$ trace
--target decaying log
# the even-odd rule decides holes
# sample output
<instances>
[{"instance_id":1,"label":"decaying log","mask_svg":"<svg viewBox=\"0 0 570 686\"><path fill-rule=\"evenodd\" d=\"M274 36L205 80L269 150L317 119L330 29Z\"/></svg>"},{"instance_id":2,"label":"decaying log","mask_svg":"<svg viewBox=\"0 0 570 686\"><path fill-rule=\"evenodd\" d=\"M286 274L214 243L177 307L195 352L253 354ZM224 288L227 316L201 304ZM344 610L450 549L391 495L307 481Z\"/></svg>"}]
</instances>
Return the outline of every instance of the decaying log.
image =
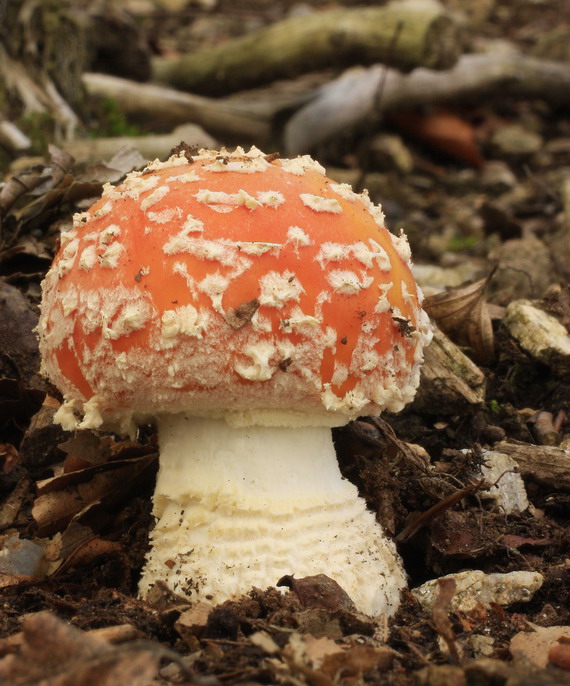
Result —
<instances>
[{"instance_id":1,"label":"decaying log","mask_svg":"<svg viewBox=\"0 0 570 686\"><path fill-rule=\"evenodd\" d=\"M460 33L453 19L436 2L420 2L416 1L393 2L383 7L349 8L315 12L309 15L291 17L215 47L174 59L157 58L153 63L154 78L173 87L192 92L213 95L221 95L253 87L282 78L289 78L318 69L371 63L389 60L394 67L406 70L422 65L434 69L447 68L454 64L462 50Z\"/></svg>"},{"instance_id":2,"label":"decaying log","mask_svg":"<svg viewBox=\"0 0 570 686\"><path fill-rule=\"evenodd\" d=\"M485 377L483 373L433 322L434 336L432 341L424 352L425 359L421 374L421 383L414 404L415 408L423 412L442 414L456 414L483 403L485 396Z\"/></svg>"},{"instance_id":3,"label":"decaying log","mask_svg":"<svg viewBox=\"0 0 570 686\"><path fill-rule=\"evenodd\" d=\"M350 70L319 90L315 99L292 116L285 129L285 152L290 155L306 153L338 135L351 131L367 122L376 122L385 111L456 100L474 99L496 93L528 98L541 98L558 106L570 102L570 65L546 61L516 53L499 54L463 55L451 70L443 72L426 69L418 69L407 75L379 65Z\"/></svg>"},{"instance_id":4,"label":"decaying log","mask_svg":"<svg viewBox=\"0 0 570 686\"><path fill-rule=\"evenodd\" d=\"M527 476L538 482L563 490L570 490L570 451L550 446L540 446L523 443L502 441L495 446L494 450L512 457L517 463L523 476Z\"/></svg>"},{"instance_id":5,"label":"decaying log","mask_svg":"<svg viewBox=\"0 0 570 686\"><path fill-rule=\"evenodd\" d=\"M155 130L167 130L182 124L192 123L202 126L214 135L219 134L226 143L228 139L244 142L262 142L269 137L271 128L269 117L264 113L257 113L254 107L242 106L238 103L225 100L215 100L200 96L191 95L153 84L143 84L117 77L102 74L86 73L83 77L83 82L90 96L100 98L108 98L114 100L129 120Z\"/></svg>"}]
</instances>

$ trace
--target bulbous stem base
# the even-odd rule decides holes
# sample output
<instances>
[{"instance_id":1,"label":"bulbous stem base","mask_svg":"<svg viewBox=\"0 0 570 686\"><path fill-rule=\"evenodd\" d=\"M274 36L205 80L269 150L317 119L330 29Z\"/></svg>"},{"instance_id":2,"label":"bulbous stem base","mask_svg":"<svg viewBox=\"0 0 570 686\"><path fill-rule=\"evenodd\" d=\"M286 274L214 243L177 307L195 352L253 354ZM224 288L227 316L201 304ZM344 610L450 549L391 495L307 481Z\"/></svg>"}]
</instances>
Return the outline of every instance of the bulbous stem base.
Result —
<instances>
[{"instance_id":1,"label":"bulbous stem base","mask_svg":"<svg viewBox=\"0 0 570 686\"><path fill-rule=\"evenodd\" d=\"M353 600L359 610L371 615L393 614L397 608L401 589L405 586L405 576L393 543L387 538L353 485L340 475L330 429L323 427L260 427L232 428L222 420L196 418L174 415L160 418L158 424L161 456L154 501L154 514L158 521L151 535L152 546L140 583L140 592L144 597L153 583L161 579L174 592L191 598L221 602L249 592L253 586L263 589L274 585L283 575L293 575L298 578L323 573L337 581Z\"/></svg>"}]
</instances>

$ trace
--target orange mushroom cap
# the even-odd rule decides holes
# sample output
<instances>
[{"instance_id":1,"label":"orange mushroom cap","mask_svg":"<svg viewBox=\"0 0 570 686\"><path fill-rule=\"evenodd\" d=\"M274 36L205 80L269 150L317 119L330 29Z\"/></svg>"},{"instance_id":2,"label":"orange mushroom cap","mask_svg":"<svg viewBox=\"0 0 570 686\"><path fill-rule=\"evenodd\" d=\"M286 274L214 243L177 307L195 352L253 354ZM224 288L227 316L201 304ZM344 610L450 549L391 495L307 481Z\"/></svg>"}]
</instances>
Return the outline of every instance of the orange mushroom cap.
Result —
<instances>
[{"instance_id":1,"label":"orange mushroom cap","mask_svg":"<svg viewBox=\"0 0 570 686\"><path fill-rule=\"evenodd\" d=\"M86 212L75 216L73 229L62 234L60 249L45 280L39 329L44 372L67 398L58 418L66 428L106 426L126 430L131 424L165 412L182 412L202 416L223 416L234 422L269 424L342 424L359 415L399 410L415 396L424 345L429 341L429 326L410 267L410 251L405 236L396 237L385 228L381 210L364 195L326 177L321 166L307 156L289 160L269 158L254 148L250 152L202 151L195 156L176 155L165 162L152 162L145 171L132 173L117 188L107 184L101 198Z\"/></svg>"}]
</instances>

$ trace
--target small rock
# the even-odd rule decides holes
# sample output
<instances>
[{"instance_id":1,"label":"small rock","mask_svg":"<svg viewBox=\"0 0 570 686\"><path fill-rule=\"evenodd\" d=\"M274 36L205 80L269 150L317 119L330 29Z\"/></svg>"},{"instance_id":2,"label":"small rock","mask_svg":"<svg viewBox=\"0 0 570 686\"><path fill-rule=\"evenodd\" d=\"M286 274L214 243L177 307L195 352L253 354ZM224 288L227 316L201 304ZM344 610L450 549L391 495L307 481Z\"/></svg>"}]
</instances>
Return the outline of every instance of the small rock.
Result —
<instances>
[{"instance_id":1,"label":"small rock","mask_svg":"<svg viewBox=\"0 0 570 686\"><path fill-rule=\"evenodd\" d=\"M399 136L387 134L379 134L373 138L370 148L375 164L375 168L390 170L396 169L401 172L406 173L411 172L414 166L414 161L411 153Z\"/></svg>"},{"instance_id":2,"label":"small rock","mask_svg":"<svg viewBox=\"0 0 570 686\"><path fill-rule=\"evenodd\" d=\"M517 124L513 124L500 129L492 136L492 143L496 148L498 153L504 155L527 155L535 153L541 150L543 146L543 140L540 135Z\"/></svg>"},{"instance_id":3,"label":"small rock","mask_svg":"<svg viewBox=\"0 0 570 686\"><path fill-rule=\"evenodd\" d=\"M181 638L187 642L190 637L200 638L204 633L213 607L211 604L203 602L196 602L188 609L181 613L174 626Z\"/></svg>"},{"instance_id":4,"label":"small rock","mask_svg":"<svg viewBox=\"0 0 570 686\"><path fill-rule=\"evenodd\" d=\"M523 479L518 472L518 465L512 458L502 453L493 451L483 451L483 455L485 464L481 466L481 474L488 483L495 484L488 490L481 492L481 497L494 501L495 505L506 514L520 513L528 508L529 503Z\"/></svg>"},{"instance_id":5,"label":"small rock","mask_svg":"<svg viewBox=\"0 0 570 686\"><path fill-rule=\"evenodd\" d=\"M493 160L485 163L481 170L480 180L481 186L491 193L497 194L508 190L515 186L517 180L515 174L505 162L497 160Z\"/></svg>"},{"instance_id":6,"label":"small rock","mask_svg":"<svg viewBox=\"0 0 570 686\"><path fill-rule=\"evenodd\" d=\"M494 640L491 636L487 636L480 634L470 634L466 643L471 649L475 657L489 657L493 655L494 651Z\"/></svg>"},{"instance_id":7,"label":"small rock","mask_svg":"<svg viewBox=\"0 0 570 686\"><path fill-rule=\"evenodd\" d=\"M561 373L570 373L570 336L567 330L557 319L535 306L529 300L517 300L508 305L503 322L511 335L518 341L522 348L538 361Z\"/></svg>"},{"instance_id":8,"label":"small rock","mask_svg":"<svg viewBox=\"0 0 570 686\"><path fill-rule=\"evenodd\" d=\"M522 660L526 662L530 662L539 667L545 668L548 663L549 650L553 647L557 645L558 639L565 636L570 636L570 627L566 626L553 626L551 627L538 627L533 631L523 631L518 633L511 639L510 646L510 651L515 661Z\"/></svg>"},{"instance_id":9,"label":"small rock","mask_svg":"<svg viewBox=\"0 0 570 686\"><path fill-rule=\"evenodd\" d=\"M43 556L43 548L39 545L27 539L20 539L18 535L15 535L1 541L0 558L0 573L5 574L35 576L40 574L40 567Z\"/></svg>"},{"instance_id":10,"label":"small rock","mask_svg":"<svg viewBox=\"0 0 570 686\"><path fill-rule=\"evenodd\" d=\"M481 277L481 270L479 266L471 261L468 261L451 267L442 267L437 265L425 264L414 264L412 270L418 284L424 289L431 289L442 290L457 287L469 281L474 281Z\"/></svg>"},{"instance_id":11,"label":"small rock","mask_svg":"<svg viewBox=\"0 0 570 686\"><path fill-rule=\"evenodd\" d=\"M518 602L527 602L542 585L544 579L542 575L536 572L518 571L505 574L487 574L478 570L470 570L448 575L442 578L452 578L456 583L456 590L450 605L453 611L469 612L479 606L489 607L492 603L505 606ZM439 588L438 579L433 579L412 590L412 594L427 610L432 608L439 594Z\"/></svg>"},{"instance_id":12,"label":"small rock","mask_svg":"<svg viewBox=\"0 0 570 686\"><path fill-rule=\"evenodd\" d=\"M498 263L498 268L489 286L489 291L493 296L494 302L505 305L516 298L538 298L554 282L556 273L550 251L544 243L533 235L527 237L511 239L505 241L489 255L491 261Z\"/></svg>"}]
</instances>

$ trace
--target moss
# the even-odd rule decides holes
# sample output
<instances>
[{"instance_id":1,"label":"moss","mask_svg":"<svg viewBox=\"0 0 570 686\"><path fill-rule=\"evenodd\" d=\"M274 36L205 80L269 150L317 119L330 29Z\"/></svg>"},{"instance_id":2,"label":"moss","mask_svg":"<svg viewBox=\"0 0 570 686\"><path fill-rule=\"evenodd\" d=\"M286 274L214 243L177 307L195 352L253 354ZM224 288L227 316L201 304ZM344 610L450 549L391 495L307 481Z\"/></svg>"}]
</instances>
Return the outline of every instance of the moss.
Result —
<instances>
[{"instance_id":1,"label":"moss","mask_svg":"<svg viewBox=\"0 0 570 686\"><path fill-rule=\"evenodd\" d=\"M462 252L468 250L472 248L479 242L479 238L476 236L454 236L448 241L447 245L447 249L451 252Z\"/></svg>"},{"instance_id":2,"label":"moss","mask_svg":"<svg viewBox=\"0 0 570 686\"><path fill-rule=\"evenodd\" d=\"M103 137L137 136L141 134L140 128L136 125L129 122L125 114L114 99L106 98L99 102L95 112L92 112L92 116L96 119L98 125L96 131L92 131L92 137L96 138Z\"/></svg>"},{"instance_id":3,"label":"moss","mask_svg":"<svg viewBox=\"0 0 570 686\"><path fill-rule=\"evenodd\" d=\"M49 143L53 142L55 135L55 124L53 118L49 113L43 112L31 112L26 115L21 117L15 122L19 129L30 138L32 142L32 146L28 153L40 155L44 154L47 150Z\"/></svg>"}]
</instances>

